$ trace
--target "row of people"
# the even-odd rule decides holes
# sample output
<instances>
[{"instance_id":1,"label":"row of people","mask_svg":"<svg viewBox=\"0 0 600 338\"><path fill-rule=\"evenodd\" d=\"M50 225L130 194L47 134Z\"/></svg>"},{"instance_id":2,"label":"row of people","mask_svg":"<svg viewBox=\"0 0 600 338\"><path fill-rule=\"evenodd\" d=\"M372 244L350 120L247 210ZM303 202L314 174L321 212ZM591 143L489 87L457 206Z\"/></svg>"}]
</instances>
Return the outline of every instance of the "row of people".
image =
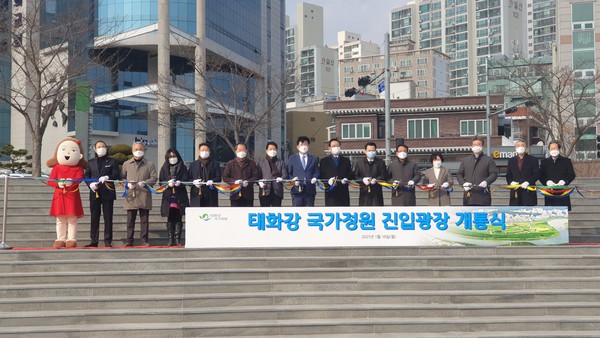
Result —
<instances>
[{"instance_id":1,"label":"row of people","mask_svg":"<svg viewBox=\"0 0 600 338\"><path fill-rule=\"evenodd\" d=\"M162 194L161 215L167 218L166 226L169 234L169 245L179 245L183 227L182 220L186 207L218 207L218 191L212 187L215 183L239 184L241 188L230 195L231 207L250 207L254 205L254 182L258 182L258 196L261 207L280 206L284 197L284 179L295 182L290 189L293 206L314 206L317 180L324 178L336 188L325 191L325 206L350 206L349 183L356 180L359 184L359 206L384 206L382 182L391 182L391 206L416 206L415 185L427 186L430 207L451 205L450 194L453 188L453 179L449 170L443 166L443 153L433 153L430 158L431 167L421 174L417 164L408 158L409 146L402 144L396 147L396 159L387 166L377 156L377 145L372 142L366 143L364 149L365 156L357 161L354 170L349 159L341 155L341 142L334 138L328 142L329 155L319 159L309 154L310 138L302 136L296 140L297 153L289 157L287 163L278 157L278 144L269 141L265 148L266 156L255 161L247 157L248 152L246 144L236 144L236 158L227 163L222 175L219 164L212 158L209 144L199 145L199 158L187 167L176 149L169 149L165 155L165 161L158 174L153 163L144 157L145 146L140 141L132 145L133 158L125 162L121 171L116 160L107 156L107 146L102 140L95 143L95 158L90 160L85 175L86 179L98 178L97 182L88 183L90 190L91 225L89 246L98 246L100 216L104 215L104 245L112 246L112 217L116 193L113 181L122 179L129 182L124 202L124 207L127 212L127 233L126 246L133 245L136 218L139 212L141 225L140 236L143 245L148 245L149 212L152 208L152 196L146 185L152 186L158 182L168 182L168 187ZM538 181L546 185L568 185L575 177L571 161L560 155L560 145L555 142L549 144L550 157L538 164L537 158L527 154L525 141L518 141L514 147L518 155L508 160L507 182L515 189L511 191L510 205L537 205L537 192L526 189ZM488 187L498 178L498 170L493 159L483 153L483 138L472 138L472 154L462 160L457 175L458 182L463 188L463 206L491 206L492 198ZM545 205L566 205L570 208L570 199L546 199ZM186 187L180 182L194 182L188 194Z\"/></svg>"}]
</instances>

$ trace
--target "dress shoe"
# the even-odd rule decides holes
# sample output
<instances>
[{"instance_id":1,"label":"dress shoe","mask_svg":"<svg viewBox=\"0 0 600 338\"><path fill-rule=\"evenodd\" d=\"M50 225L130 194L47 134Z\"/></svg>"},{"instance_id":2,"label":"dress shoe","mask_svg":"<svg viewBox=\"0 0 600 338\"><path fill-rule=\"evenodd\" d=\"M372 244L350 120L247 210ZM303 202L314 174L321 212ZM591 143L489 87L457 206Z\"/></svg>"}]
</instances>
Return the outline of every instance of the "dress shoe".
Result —
<instances>
[{"instance_id":1,"label":"dress shoe","mask_svg":"<svg viewBox=\"0 0 600 338\"><path fill-rule=\"evenodd\" d=\"M65 247L66 245L65 241L61 240L56 240L54 243L53 248L58 249Z\"/></svg>"},{"instance_id":2,"label":"dress shoe","mask_svg":"<svg viewBox=\"0 0 600 338\"><path fill-rule=\"evenodd\" d=\"M66 245L67 248L73 248L77 247L77 241L75 240L67 240Z\"/></svg>"},{"instance_id":3,"label":"dress shoe","mask_svg":"<svg viewBox=\"0 0 600 338\"><path fill-rule=\"evenodd\" d=\"M87 245L85 245L85 249L86 248L98 247L98 244L95 244L91 243Z\"/></svg>"},{"instance_id":4,"label":"dress shoe","mask_svg":"<svg viewBox=\"0 0 600 338\"><path fill-rule=\"evenodd\" d=\"M139 245L144 247L148 247L151 245L147 242L143 242Z\"/></svg>"},{"instance_id":5,"label":"dress shoe","mask_svg":"<svg viewBox=\"0 0 600 338\"><path fill-rule=\"evenodd\" d=\"M133 243L125 243L124 246L127 247L133 247Z\"/></svg>"},{"instance_id":6,"label":"dress shoe","mask_svg":"<svg viewBox=\"0 0 600 338\"><path fill-rule=\"evenodd\" d=\"M106 242L104 246L107 247L112 247L112 244L109 242L107 242L107 244Z\"/></svg>"}]
</instances>

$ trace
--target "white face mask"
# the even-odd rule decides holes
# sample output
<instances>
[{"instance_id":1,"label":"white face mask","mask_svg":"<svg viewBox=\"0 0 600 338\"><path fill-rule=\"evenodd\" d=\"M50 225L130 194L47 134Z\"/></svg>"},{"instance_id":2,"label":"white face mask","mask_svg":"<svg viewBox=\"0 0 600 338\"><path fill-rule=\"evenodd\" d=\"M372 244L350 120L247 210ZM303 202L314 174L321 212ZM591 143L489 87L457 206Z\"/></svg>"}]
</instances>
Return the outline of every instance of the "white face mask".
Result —
<instances>
[{"instance_id":1,"label":"white face mask","mask_svg":"<svg viewBox=\"0 0 600 338\"><path fill-rule=\"evenodd\" d=\"M482 152L482 147L480 146L473 146L472 149L473 153L478 154Z\"/></svg>"},{"instance_id":2,"label":"white face mask","mask_svg":"<svg viewBox=\"0 0 600 338\"><path fill-rule=\"evenodd\" d=\"M272 157L272 158L277 156L277 151L275 150L270 150L267 152L268 156Z\"/></svg>"},{"instance_id":3,"label":"white face mask","mask_svg":"<svg viewBox=\"0 0 600 338\"><path fill-rule=\"evenodd\" d=\"M247 153L246 155L246 152L241 151L236 154L238 158L242 159L246 157Z\"/></svg>"},{"instance_id":4,"label":"white face mask","mask_svg":"<svg viewBox=\"0 0 600 338\"><path fill-rule=\"evenodd\" d=\"M178 160L178 158L174 157L176 158L169 158L169 162L172 166L173 165L177 164Z\"/></svg>"},{"instance_id":5,"label":"white face mask","mask_svg":"<svg viewBox=\"0 0 600 338\"><path fill-rule=\"evenodd\" d=\"M334 155L339 155L340 151L341 153L341 148L339 147L331 147L331 153Z\"/></svg>"},{"instance_id":6,"label":"white face mask","mask_svg":"<svg viewBox=\"0 0 600 338\"><path fill-rule=\"evenodd\" d=\"M524 154L525 152L525 147L517 147L516 150L517 153L520 154Z\"/></svg>"},{"instance_id":7,"label":"white face mask","mask_svg":"<svg viewBox=\"0 0 600 338\"><path fill-rule=\"evenodd\" d=\"M374 159L376 156L376 151L370 151L368 152L367 153L367 157L371 159Z\"/></svg>"},{"instance_id":8,"label":"white face mask","mask_svg":"<svg viewBox=\"0 0 600 338\"><path fill-rule=\"evenodd\" d=\"M442 164L442 162L440 161L433 161L433 166L436 168L440 168Z\"/></svg>"},{"instance_id":9,"label":"white face mask","mask_svg":"<svg viewBox=\"0 0 600 338\"><path fill-rule=\"evenodd\" d=\"M144 151L138 150L139 151L134 151L133 153L134 157L138 158L142 158L144 155Z\"/></svg>"},{"instance_id":10,"label":"white face mask","mask_svg":"<svg viewBox=\"0 0 600 338\"><path fill-rule=\"evenodd\" d=\"M552 157L557 157L560 153L560 151L558 150L550 150L549 153Z\"/></svg>"},{"instance_id":11,"label":"white face mask","mask_svg":"<svg viewBox=\"0 0 600 338\"><path fill-rule=\"evenodd\" d=\"M96 151L96 155L97 153L98 157L102 157L106 155L107 151L108 150L104 147L100 147L102 148L97 148Z\"/></svg>"},{"instance_id":12,"label":"white face mask","mask_svg":"<svg viewBox=\"0 0 600 338\"><path fill-rule=\"evenodd\" d=\"M299 152L303 154L306 154L307 153L309 148L307 147L309 146L303 146L305 145L298 147Z\"/></svg>"},{"instance_id":13,"label":"white face mask","mask_svg":"<svg viewBox=\"0 0 600 338\"><path fill-rule=\"evenodd\" d=\"M200 157L201 159L205 159L209 157L210 156L210 152L208 151L200 151Z\"/></svg>"},{"instance_id":14,"label":"white face mask","mask_svg":"<svg viewBox=\"0 0 600 338\"><path fill-rule=\"evenodd\" d=\"M399 154L397 155L399 159L403 159L407 158L407 153L405 152L399 152L401 153L397 153Z\"/></svg>"}]
</instances>

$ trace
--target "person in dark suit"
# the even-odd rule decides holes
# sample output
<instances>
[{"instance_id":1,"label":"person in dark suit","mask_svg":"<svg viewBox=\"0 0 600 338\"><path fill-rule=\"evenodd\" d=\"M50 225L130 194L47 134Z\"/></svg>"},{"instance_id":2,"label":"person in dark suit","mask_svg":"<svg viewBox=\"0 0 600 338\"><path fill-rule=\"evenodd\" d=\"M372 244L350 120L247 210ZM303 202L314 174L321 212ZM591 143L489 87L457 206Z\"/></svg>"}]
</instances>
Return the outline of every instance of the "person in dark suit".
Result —
<instances>
[{"instance_id":1,"label":"person in dark suit","mask_svg":"<svg viewBox=\"0 0 600 338\"><path fill-rule=\"evenodd\" d=\"M91 216L90 239L90 243L85 247L98 247L99 241L99 235L100 217L102 213L104 217L104 245L107 247L112 247L113 231L113 216L114 202L116 198L115 186L112 180L120 180L120 175L119 164L117 160L107 156L107 144L103 141L97 141L94 146L95 158L91 159L84 174L85 179L97 179L96 183L90 181L86 183L90 189L90 212Z\"/></svg>"},{"instance_id":2,"label":"person in dark suit","mask_svg":"<svg viewBox=\"0 0 600 338\"><path fill-rule=\"evenodd\" d=\"M561 146L558 142L553 141L549 143L548 148L550 157L543 159L540 164L540 182L548 186L562 186L569 185L576 177L572 163L570 159L560 155ZM569 211L571 210L570 196L565 197L559 198L545 197L545 206L567 206Z\"/></svg>"},{"instance_id":3,"label":"person in dark suit","mask_svg":"<svg viewBox=\"0 0 600 338\"><path fill-rule=\"evenodd\" d=\"M293 176L294 186L291 190L292 202L292 206L314 206L314 202L316 193L316 186L317 180L320 176L318 165L318 158L308 154L310 139L305 136L300 136L297 140L296 145L298 153L289 157L287 166L289 178Z\"/></svg>"},{"instance_id":4,"label":"person in dark suit","mask_svg":"<svg viewBox=\"0 0 600 338\"><path fill-rule=\"evenodd\" d=\"M324 157L320 160L319 167L320 174L323 179L328 179L329 186L335 184L335 186L332 190L325 192L325 206L350 206L350 201L348 185L348 180L352 180L354 176L350 160L340 154L341 150L341 142L336 138L334 138L329 141L328 148L330 152L329 156ZM337 179L337 183L335 183L336 177Z\"/></svg>"},{"instance_id":5,"label":"person in dark suit","mask_svg":"<svg viewBox=\"0 0 600 338\"><path fill-rule=\"evenodd\" d=\"M384 161L376 157L377 153L376 144L372 142L368 142L365 146L365 158L358 160L355 167L354 175L357 180L363 180L360 184L359 202L359 206L383 206L384 204L382 189L382 186L376 182L387 180L387 171Z\"/></svg>"},{"instance_id":6,"label":"person in dark suit","mask_svg":"<svg viewBox=\"0 0 600 338\"><path fill-rule=\"evenodd\" d=\"M209 144L203 143L199 145L199 155L198 159L190 164L188 171L188 176L190 180L192 180L193 185L190 190L190 207L218 207L218 191L212 187L213 183L221 181L221 169L218 162L214 160L211 155Z\"/></svg>"},{"instance_id":7,"label":"person in dark suit","mask_svg":"<svg viewBox=\"0 0 600 338\"><path fill-rule=\"evenodd\" d=\"M241 185L241 189L230 195L230 202L232 207L252 207L254 204L254 182L260 178L260 170L253 160L247 158L247 148L245 144L240 143L236 145L236 158L228 162L223 173L223 180L229 184L237 184Z\"/></svg>"},{"instance_id":8,"label":"person in dark suit","mask_svg":"<svg viewBox=\"0 0 600 338\"><path fill-rule=\"evenodd\" d=\"M522 140L518 140L515 144L515 150L518 155L513 157L508 160L506 179L511 186L521 185L520 187L510 191L510 195L509 206L533 206L537 205L537 194L535 190L531 191L527 190L529 185L534 185L539 178L539 167L538 160L526 152L526 143Z\"/></svg>"},{"instance_id":9,"label":"person in dark suit","mask_svg":"<svg viewBox=\"0 0 600 338\"><path fill-rule=\"evenodd\" d=\"M283 160L277 157L278 146L275 142L269 141L266 146L266 156L258 160L257 163L261 173L261 179L272 180L275 181L259 182L259 199L261 207L272 207L270 206L281 207L283 196L284 196L283 179L288 179L287 167Z\"/></svg>"},{"instance_id":10,"label":"person in dark suit","mask_svg":"<svg viewBox=\"0 0 600 338\"><path fill-rule=\"evenodd\" d=\"M463 199L463 205L468 206L490 206L492 202L491 194L488 188L498 177L498 169L493 159L489 156L482 153L484 142L482 138L475 136L472 140L472 150L473 154L462 159L457 175L457 181L462 185L464 190Z\"/></svg>"},{"instance_id":11,"label":"person in dark suit","mask_svg":"<svg viewBox=\"0 0 600 338\"><path fill-rule=\"evenodd\" d=\"M169 239L168 246L177 246L181 245L181 239L183 227L183 217L185 214L185 210L189 205L189 201L186 188L180 181L188 181L188 170L183 161L179 152L172 148L167 150L165 157L165 161L159 172L159 182L168 182L168 186L162 194L161 207L161 217L167 217L167 221L166 225L168 232Z\"/></svg>"},{"instance_id":12,"label":"person in dark suit","mask_svg":"<svg viewBox=\"0 0 600 338\"><path fill-rule=\"evenodd\" d=\"M392 206L415 206L416 202L415 185L420 181L421 175L419 170L417 164L409 160L408 155L409 147L403 144L397 145L396 157L397 155L398 160L391 163L388 168L388 175L394 184L394 189L392 189ZM407 191L404 186L411 187Z\"/></svg>"}]
</instances>

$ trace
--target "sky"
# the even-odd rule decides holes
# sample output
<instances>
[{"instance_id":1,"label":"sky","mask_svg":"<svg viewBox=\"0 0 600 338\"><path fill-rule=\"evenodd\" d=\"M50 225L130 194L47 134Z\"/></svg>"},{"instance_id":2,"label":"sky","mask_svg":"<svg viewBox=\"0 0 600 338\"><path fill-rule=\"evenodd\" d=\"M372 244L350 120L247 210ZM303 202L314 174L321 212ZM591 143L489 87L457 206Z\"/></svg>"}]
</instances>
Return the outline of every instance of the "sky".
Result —
<instances>
[{"instance_id":1,"label":"sky","mask_svg":"<svg viewBox=\"0 0 600 338\"><path fill-rule=\"evenodd\" d=\"M366 41L370 41L382 45L384 41L384 34L389 31L391 9L405 5L410 0L304 0L286 0L286 15L290 16L290 24L295 26L297 4L301 2L306 2L323 7L324 15L324 40L325 44L331 47L335 47L337 43L337 32L342 31L346 31L361 34L361 40Z\"/></svg>"}]
</instances>

